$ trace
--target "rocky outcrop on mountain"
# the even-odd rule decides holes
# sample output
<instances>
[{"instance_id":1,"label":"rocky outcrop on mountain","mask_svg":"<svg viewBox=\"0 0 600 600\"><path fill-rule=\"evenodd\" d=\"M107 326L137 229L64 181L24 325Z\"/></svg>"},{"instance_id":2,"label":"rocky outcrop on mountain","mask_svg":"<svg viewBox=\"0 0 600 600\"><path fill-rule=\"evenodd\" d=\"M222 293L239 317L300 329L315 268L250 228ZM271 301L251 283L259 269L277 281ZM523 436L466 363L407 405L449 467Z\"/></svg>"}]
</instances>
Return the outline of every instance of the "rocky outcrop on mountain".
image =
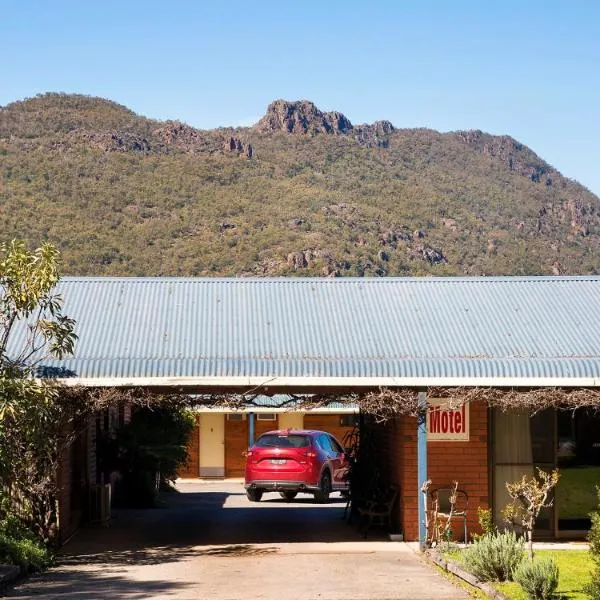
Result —
<instances>
[{"instance_id":1,"label":"rocky outcrop on mountain","mask_svg":"<svg viewBox=\"0 0 600 600\"><path fill-rule=\"evenodd\" d=\"M384 120L369 124L362 124L354 127L349 119L338 111L322 112L311 101L294 101L276 100L269 105L266 113L253 128L263 134L268 134L281 131L292 134L313 134L352 135L358 144L366 148L389 147L389 135L396 130L391 122Z\"/></svg>"},{"instance_id":2,"label":"rocky outcrop on mountain","mask_svg":"<svg viewBox=\"0 0 600 600\"><path fill-rule=\"evenodd\" d=\"M209 149L208 139L201 131L183 123L172 121L168 121L161 127L152 131L153 135L165 149L173 149L182 150L186 152L193 153Z\"/></svg>"},{"instance_id":3,"label":"rocky outcrop on mountain","mask_svg":"<svg viewBox=\"0 0 600 600\"><path fill-rule=\"evenodd\" d=\"M200 153L212 153L217 152L252 158L254 154L254 147L237 136L213 135L179 122L167 122L164 126L153 131L153 136L158 139L161 151L177 150L193 154Z\"/></svg>"},{"instance_id":4,"label":"rocky outcrop on mountain","mask_svg":"<svg viewBox=\"0 0 600 600\"><path fill-rule=\"evenodd\" d=\"M355 127L353 132L356 140L361 146L369 148L382 147L387 148L389 144L389 135L395 131L395 129L391 122L386 120L381 120L369 125L370 124L362 124Z\"/></svg>"},{"instance_id":5,"label":"rocky outcrop on mountain","mask_svg":"<svg viewBox=\"0 0 600 600\"><path fill-rule=\"evenodd\" d=\"M265 114L253 128L262 133L273 133L279 131L294 134L315 134L319 133L334 134L348 134L353 128L351 122L340 112L322 112L311 102L307 100L291 102L283 100L276 100L269 105Z\"/></svg>"},{"instance_id":6,"label":"rocky outcrop on mountain","mask_svg":"<svg viewBox=\"0 0 600 600\"><path fill-rule=\"evenodd\" d=\"M53 148L62 149L70 148L80 143L108 152L148 152L152 149L149 141L145 138L141 136L127 132L114 131L90 131L82 129L75 129L67 133L69 134L62 140L53 144Z\"/></svg>"},{"instance_id":7,"label":"rocky outcrop on mountain","mask_svg":"<svg viewBox=\"0 0 600 600\"><path fill-rule=\"evenodd\" d=\"M222 150L226 152L233 153L237 154L238 156L243 155L249 158L253 158L254 154L254 149L252 144L244 142L238 137L231 136L224 141L222 145Z\"/></svg>"},{"instance_id":8,"label":"rocky outcrop on mountain","mask_svg":"<svg viewBox=\"0 0 600 600\"><path fill-rule=\"evenodd\" d=\"M455 135L478 153L489 156L498 158L504 162L510 170L528 178L532 181L538 183L543 183L549 186L553 183L553 169L525 146L509 136L494 136L478 130L458 131Z\"/></svg>"}]
</instances>

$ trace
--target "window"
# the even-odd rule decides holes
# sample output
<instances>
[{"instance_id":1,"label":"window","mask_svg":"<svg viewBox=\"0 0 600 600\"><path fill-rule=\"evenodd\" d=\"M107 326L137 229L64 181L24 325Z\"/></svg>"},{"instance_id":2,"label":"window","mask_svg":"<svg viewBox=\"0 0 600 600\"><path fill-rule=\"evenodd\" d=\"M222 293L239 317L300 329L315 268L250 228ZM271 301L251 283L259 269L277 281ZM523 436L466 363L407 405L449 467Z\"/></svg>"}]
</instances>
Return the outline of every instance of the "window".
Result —
<instances>
[{"instance_id":1,"label":"window","mask_svg":"<svg viewBox=\"0 0 600 600\"><path fill-rule=\"evenodd\" d=\"M227 420L230 421L241 421L246 420L246 415L243 413L229 413L231 414L227 414Z\"/></svg>"},{"instance_id":2,"label":"window","mask_svg":"<svg viewBox=\"0 0 600 600\"><path fill-rule=\"evenodd\" d=\"M295 434L289 435L283 435L265 434L258 439L255 444L256 447L275 447L280 448L284 447L301 448L310 447L310 441L308 436Z\"/></svg>"},{"instance_id":3,"label":"window","mask_svg":"<svg viewBox=\"0 0 600 600\"><path fill-rule=\"evenodd\" d=\"M344 452L343 448L341 446L334 437L330 437L330 443L333 450L335 452L339 454L343 454Z\"/></svg>"},{"instance_id":4,"label":"window","mask_svg":"<svg viewBox=\"0 0 600 600\"><path fill-rule=\"evenodd\" d=\"M318 444L324 451L328 452L332 452L335 450L332 446L332 441L329 435L323 434L325 435L319 435L317 439Z\"/></svg>"},{"instance_id":5,"label":"window","mask_svg":"<svg viewBox=\"0 0 600 600\"><path fill-rule=\"evenodd\" d=\"M274 413L257 413L256 416L258 421L275 421L276 419L276 414Z\"/></svg>"}]
</instances>

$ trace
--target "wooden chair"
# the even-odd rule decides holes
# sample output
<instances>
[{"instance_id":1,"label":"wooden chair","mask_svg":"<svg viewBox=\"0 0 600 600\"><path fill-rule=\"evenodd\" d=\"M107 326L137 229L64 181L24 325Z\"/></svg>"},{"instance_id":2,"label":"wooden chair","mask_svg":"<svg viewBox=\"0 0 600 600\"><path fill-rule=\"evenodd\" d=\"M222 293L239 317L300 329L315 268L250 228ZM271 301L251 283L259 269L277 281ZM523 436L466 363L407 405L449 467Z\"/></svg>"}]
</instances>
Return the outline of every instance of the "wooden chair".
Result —
<instances>
[{"instance_id":1,"label":"wooden chair","mask_svg":"<svg viewBox=\"0 0 600 600\"><path fill-rule=\"evenodd\" d=\"M398 496L398 488L394 485L388 485L377 493L371 500L367 500L363 505L358 507L357 510L361 518L360 529L366 539L368 531L374 525L386 526L391 527L391 521L392 511Z\"/></svg>"},{"instance_id":2,"label":"wooden chair","mask_svg":"<svg viewBox=\"0 0 600 600\"><path fill-rule=\"evenodd\" d=\"M435 489L430 492L431 502L430 506L433 514L437 513L437 517L446 520L450 518L454 519L457 518L463 520L464 536L464 543L468 543L467 528L468 494L463 490L459 489L455 491L453 487ZM451 498L453 493L456 493L456 500L453 511L451 505ZM435 522L434 527L438 524Z\"/></svg>"}]
</instances>

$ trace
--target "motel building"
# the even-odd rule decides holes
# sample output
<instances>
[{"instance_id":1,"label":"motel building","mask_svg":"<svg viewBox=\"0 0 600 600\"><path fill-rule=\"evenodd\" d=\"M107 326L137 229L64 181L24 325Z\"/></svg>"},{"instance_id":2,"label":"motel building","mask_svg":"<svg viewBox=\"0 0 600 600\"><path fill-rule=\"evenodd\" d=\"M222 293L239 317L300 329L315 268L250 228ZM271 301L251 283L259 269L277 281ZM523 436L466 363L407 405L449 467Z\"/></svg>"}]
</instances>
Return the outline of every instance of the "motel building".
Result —
<instances>
[{"instance_id":1,"label":"motel building","mask_svg":"<svg viewBox=\"0 0 600 600\"><path fill-rule=\"evenodd\" d=\"M189 444L189 461L181 473L187 477L229 477L243 474L243 450L263 431L283 426L327 429L339 438L352 426L358 411L377 444L378 472L400 490L394 510L395 529L407 540L424 539L424 515L421 486L429 479L433 488L450 486L455 480L468 497L467 522L469 534L478 530L477 509L490 507L499 525L508 499L505 485L540 469L559 468L561 475L552 507L539 516L536 532L540 538L573 538L583 536L589 524L588 513L597 505L596 485L600 483L600 419L595 409L600 379L600 277L370 278L230 278L118 278L66 277L60 284L65 313L76 320L79 339L74 356L46 362L42 369L67 385L145 390L204 397L262 398L263 406L252 405L235 412L205 403L197 414L197 425ZM409 410L399 410L381 423L364 414L362 398L383 391L417 398L425 420ZM281 398L324 394L332 400L321 412L280 407ZM73 477L65 479L61 508L64 523L77 526L68 493ZM566 410L556 398L576 395L589 407ZM86 469L86 486L99 483L93 468ZM82 444L93 457L93 431ZM526 398L536 397L535 411ZM510 405L497 399L511 396Z\"/></svg>"}]
</instances>

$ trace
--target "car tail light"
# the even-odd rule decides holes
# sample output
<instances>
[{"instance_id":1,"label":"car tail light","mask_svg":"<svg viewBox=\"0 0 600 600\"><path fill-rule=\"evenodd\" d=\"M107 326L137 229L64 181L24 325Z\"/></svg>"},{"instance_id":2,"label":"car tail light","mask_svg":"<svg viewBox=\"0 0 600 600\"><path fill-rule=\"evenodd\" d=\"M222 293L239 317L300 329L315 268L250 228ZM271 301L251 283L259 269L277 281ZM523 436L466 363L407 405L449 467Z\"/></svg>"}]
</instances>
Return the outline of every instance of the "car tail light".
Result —
<instances>
[{"instance_id":1,"label":"car tail light","mask_svg":"<svg viewBox=\"0 0 600 600\"><path fill-rule=\"evenodd\" d=\"M308 452L304 452L301 456L307 460L300 460L299 462L302 464L306 464L310 459L314 459L317 455L315 452L311 451L306 451Z\"/></svg>"}]
</instances>

